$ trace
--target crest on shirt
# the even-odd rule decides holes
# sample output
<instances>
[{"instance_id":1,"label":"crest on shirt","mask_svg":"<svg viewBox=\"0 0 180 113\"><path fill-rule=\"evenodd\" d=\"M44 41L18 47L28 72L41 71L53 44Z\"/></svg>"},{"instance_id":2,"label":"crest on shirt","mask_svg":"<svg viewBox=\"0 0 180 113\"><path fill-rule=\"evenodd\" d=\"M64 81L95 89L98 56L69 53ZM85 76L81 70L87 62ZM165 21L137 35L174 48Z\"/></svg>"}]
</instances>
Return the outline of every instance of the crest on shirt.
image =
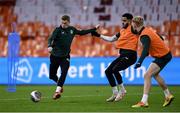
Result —
<instances>
[{"instance_id":1,"label":"crest on shirt","mask_svg":"<svg viewBox=\"0 0 180 113\"><path fill-rule=\"evenodd\" d=\"M73 34L73 30L70 30L70 33Z\"/></svg>"}]
</instances>

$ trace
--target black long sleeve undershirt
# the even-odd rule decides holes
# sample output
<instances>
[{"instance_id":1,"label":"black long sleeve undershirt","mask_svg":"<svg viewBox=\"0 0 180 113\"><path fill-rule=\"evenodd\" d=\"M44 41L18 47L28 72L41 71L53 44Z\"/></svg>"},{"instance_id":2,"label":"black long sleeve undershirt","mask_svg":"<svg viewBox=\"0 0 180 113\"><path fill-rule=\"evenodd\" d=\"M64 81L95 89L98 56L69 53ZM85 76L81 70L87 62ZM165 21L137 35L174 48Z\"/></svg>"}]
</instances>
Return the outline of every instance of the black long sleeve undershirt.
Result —
<instances>
[{"instance_id":1,"label":"black long sleeve undershirt","mask_svg":"<svg viewBox=\"0 0 180 113\"><path fill-rule=\"evenodd\" d=\"M75 33L78 35L85 35L92 32L96 30L96 28L92 28L94 29L83 30L79 30L75 29Z\"/></svg>"},{"instance_id":2,"label":"black long sleeve undershirt","mask_svg":"<svg viewBox=\"0 0 180 113\"><path fill-rule=\"evenodd\" d=\"M143 46L143 48L142 53L138 61L140 64L142 63L146 56L148 56L149 53L149 49L151 41L149 37L150 36L144 35L140 37L140 40Z\"/></svg>"},{"instance_id":3,"label":"black long sleeve undershirt","mask_svg":"<svg viewBox=\"0 0 180 113\"><path fill-rule=\"evenodd\" d=\"M117 33L116 36L117 37L119 38L120 37L120 33Z\"/></svg>"}]
</instances>

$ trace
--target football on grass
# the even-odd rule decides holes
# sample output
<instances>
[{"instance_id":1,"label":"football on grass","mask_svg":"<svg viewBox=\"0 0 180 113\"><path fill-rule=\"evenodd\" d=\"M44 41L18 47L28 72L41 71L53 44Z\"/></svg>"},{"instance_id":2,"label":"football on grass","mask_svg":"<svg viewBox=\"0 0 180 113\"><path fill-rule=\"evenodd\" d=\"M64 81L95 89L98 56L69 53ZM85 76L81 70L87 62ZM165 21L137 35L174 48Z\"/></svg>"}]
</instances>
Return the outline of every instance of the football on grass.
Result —
<instances>
[{"instance_id":1,"label":"football on grass","mask_svg":"<svg viewBox=\"0 0 180 113\"><path fill-rule=\"evenodd\" d=\"M41 100L41 96L43 95L40 94L42 93L36 90L34 91L32 91L30 95L31 96L31 100L34 102L39 102Z\"/></svg>"}]
</instances>

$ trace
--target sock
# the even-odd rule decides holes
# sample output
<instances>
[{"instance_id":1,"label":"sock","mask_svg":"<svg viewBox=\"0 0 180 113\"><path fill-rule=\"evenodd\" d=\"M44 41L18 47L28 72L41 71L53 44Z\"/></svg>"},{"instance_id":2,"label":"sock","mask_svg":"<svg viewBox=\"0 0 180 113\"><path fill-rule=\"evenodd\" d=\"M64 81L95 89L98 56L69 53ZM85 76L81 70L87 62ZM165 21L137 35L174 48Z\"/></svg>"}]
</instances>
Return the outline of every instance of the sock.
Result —
<instances>
[{"instance_id":1,"label":"sock","mask_svg":"<svg viewBox=\"0 0 180 113\"><path fill-rule=\"evenodd\" d=\"M125 87L124 86L122 82L120 85L119 83L119 88L120 88L122 93L126 93Z\"/></svg>"},{"instance_id":2,"label":"sock","mask_svg":"<svg viewBox=\"0 0 180 113\"><path fill-rule=\"evenodd\" d=\"M148 94L143 94L143 98L142 96L141 102L146 103L147 103L148 99Z\"/></svg>"},{"instance_id":3,"label":"sock","mask_svg":"<svg viewBox=\"0 0 180 113\"><path fill-rule=\"evenodd\" d=\"M170 95L170 92L168 88L164 90L164 94L166 98L167 97Z\"/></svg>"},{"instance_id":4,"label":"sock","mask_svg":"<svg viewBox=\"0 0 180 113\"><path fill-rule=\"evenodd\" d=\"M117 86L113 86L115 87L112 87L112 90L113 94L118 94L118 90Z\"/></svg>"},{"instance_id":5,"label":"sock","mask_svg":"<svg viewBox=\"0 0 180 113\"><path fill-rule=\"evenodd\" d=\"M57 86L56 91L56 92L60 92L62 88L59 86Z\"/></svg>"}]
</instances>

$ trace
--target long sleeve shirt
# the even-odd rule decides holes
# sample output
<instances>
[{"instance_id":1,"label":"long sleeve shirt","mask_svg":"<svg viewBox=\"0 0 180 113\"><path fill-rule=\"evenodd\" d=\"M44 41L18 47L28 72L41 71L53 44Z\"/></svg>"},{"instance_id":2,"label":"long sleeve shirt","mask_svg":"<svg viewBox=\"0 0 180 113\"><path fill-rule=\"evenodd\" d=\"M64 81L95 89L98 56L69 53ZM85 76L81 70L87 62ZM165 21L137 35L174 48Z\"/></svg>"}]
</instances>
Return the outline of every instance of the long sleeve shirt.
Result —
<instances>
[{"instance_id":1,"label":"long sleeve shirt","mask_svg":"<svg viewBox=\"0 0 180 113\"><path fill-rule=\"evenodd\" d=\"M71 44L75 35L83 35L93 32L91 31L95 31L95 27L94 29L82 30L77 30L75 27L71 26L67 27L69 28L64 29L60 26L61 27L57 27L53 32L51 36L49 37L48 42L48 47L52 47L53 49L51 53L52 54L55 56L62 57L68 56L70 54L70 50Z\"/></svg>"}]
</instances>

